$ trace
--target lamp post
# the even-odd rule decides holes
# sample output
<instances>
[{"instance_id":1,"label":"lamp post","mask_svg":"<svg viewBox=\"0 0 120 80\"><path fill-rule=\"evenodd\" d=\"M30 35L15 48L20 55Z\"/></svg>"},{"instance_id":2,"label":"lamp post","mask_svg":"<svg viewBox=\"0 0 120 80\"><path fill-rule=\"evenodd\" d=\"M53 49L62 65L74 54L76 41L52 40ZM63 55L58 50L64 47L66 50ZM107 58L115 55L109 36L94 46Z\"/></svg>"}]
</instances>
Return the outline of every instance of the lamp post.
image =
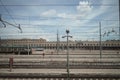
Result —
<instances>
[{"instance_id":1,"label":"lamp post","mask_svg":"<svg viewBox=\"0 0 120 80\"><path fill-rule=\"evenodd\" d=\"M68 30L66 30L66 34L68 34L66 36L62 36L62 38L68 37L67 38L67 80L70 80L70 76L69 67L69 47L68 42L69 38L68 40L69 36L71 38L73 37L68 35L70 31Z\"/></svg>"}]
</instances>

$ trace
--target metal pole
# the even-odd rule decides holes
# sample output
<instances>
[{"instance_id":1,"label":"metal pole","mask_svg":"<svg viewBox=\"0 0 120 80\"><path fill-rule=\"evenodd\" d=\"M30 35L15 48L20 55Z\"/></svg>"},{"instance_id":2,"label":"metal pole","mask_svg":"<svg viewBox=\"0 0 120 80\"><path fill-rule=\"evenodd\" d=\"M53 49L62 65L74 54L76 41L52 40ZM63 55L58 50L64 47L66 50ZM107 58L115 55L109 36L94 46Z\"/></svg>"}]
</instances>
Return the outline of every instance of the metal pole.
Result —
<instances>
[{"instance_id":1,"label":"metal pole","mask_svg":"<svg viewBox=\"0 0 120 80\"><path fill-rule=\"evenodd\" d=\"M29 38L27 42L28 44L27 43L28 46L28 56L29 54Z\"/></svg>"},{"instance_id":2,"label":"metal pole","mask_svg":"<svg viewBox=\"0 0 120 80\"><path fill-rule=\"evenodd\" d=\"M100 49L100 60L102 57L102 50L101 39L101 22L99 22L99 29L100 39L99 43Z\"/></svg>"},{"instance_id":3,"label":"metal pole","mask_svg":"<svg viewBox=\"0 0 120 80\"><path fill-rule=\"evenodd\" d=\"M67 76L67 80L69 80L69 51L68 38L68 34L66 30L67 36L67 69L68 75Z\"/></svg>"},{"instance_id":4,"label":"metal pole","mask_svg":"<svg viewBox=\"0 0 120 80\"><path fill-rule=\"evenodd\" d=\"M0 36L0 48L1 46L1 41L2 41Z\"/></svg>"},{"instance_id":5,"label":"metal pole","mask_svg":"<svg viewBox=\"0 0 120 80\"><path fill-rule=\"evenodd\" d=\"M120 1L118 0L119 2L119 41L120 39Z\"/></svg>"},{"instance_id":6,"label":"metal pole","mask_svg":"<svg viewBox=\"0 0 120 80\"><path fill-rule=\"evenodd\" d=\"M14 45L13 47L14 40L10 40L12 41L12 53L14 56Z\"/></svg>"},{"instance_id":7,"label":"metal pole","mask_svg":"<svg viewBox=\"0 0 120 80\"><path fill-rule=\"evenodd\" d=\"M66 30L66 33L67 35L62 37L62 38L67 37L67 75L67 80L70 80L70 76L69 65L69 46L68 41L69 39L68 38L71 37L71 38L73 37L68 35L69 34L69 30Z\"/></svg>"},{"instance_id":8,"label":"metal pole","mask_svg":"<svg viewBox=\"0 0 120 80\"><path fill-rule=\"evenodd\" d=\"M59 42L58 33L58 29L57 31L57 55L59 52Z\"/></svg>"},{"instance_id":9,"label":"metal pole","mask_svg":"<svg viewBox=\"0 0 120 80\"><path fill-rule=\"evenodd\" d=\"M9 59L9 63L10 71L11 73L13 66L13 57L10 57Z\"/></svg>"}]
</instances>

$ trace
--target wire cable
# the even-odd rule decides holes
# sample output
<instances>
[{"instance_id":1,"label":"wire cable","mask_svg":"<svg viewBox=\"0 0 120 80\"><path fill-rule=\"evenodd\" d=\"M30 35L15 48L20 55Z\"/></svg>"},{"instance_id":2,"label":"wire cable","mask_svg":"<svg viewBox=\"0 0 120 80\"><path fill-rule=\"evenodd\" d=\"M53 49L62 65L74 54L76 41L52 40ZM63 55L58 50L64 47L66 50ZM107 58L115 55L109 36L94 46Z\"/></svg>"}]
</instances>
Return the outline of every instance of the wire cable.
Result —
<instances>
[{"instance_id":1,"label":"wire cable","mask_svg":"<svg viewBox=\"0 0 120 80\"><path fill-rule=\"evenodd\" d=\"M73 4L62 4L58 3L60 4L16 4L18 5L14 4L5 4L4 6L79 6L77 5L82 6L91 6L89 5L85 5ZM120 6L117 4L90 4L93 6ZM1 6L2 6L4 5L0 5Z\"/></svg>"},{"instance_id":2,"label":"wire cable","mask_svg":"<svg viewBox=\"0 0 120 80\"><path fill-rule=\"evenodd\" d=\"M17 25L16 21L14 19L7 8L5 6L2 1L3 0L0 0L0 4L1 3L3 7L9 15L16 25Z\"/></svg>"}]
</instances>

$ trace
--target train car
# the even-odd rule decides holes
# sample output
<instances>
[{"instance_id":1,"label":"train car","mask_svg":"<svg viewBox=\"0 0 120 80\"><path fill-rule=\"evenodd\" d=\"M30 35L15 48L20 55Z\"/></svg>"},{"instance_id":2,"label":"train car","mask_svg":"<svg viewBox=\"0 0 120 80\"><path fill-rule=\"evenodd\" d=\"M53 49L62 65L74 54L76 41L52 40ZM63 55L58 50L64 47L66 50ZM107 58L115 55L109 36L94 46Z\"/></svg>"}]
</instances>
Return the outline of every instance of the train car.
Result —
<instances>
[{"instance_id":1,"label":"train car","mask_svg":"<svg viewBox=\"0 0 120 80\"><path fill-rule=\"evenodd\" d=\"M41 55L45 53L45 49L43 48L32 48L31 50L31 54L34 55Z\"/></svg>"}]
</instances>

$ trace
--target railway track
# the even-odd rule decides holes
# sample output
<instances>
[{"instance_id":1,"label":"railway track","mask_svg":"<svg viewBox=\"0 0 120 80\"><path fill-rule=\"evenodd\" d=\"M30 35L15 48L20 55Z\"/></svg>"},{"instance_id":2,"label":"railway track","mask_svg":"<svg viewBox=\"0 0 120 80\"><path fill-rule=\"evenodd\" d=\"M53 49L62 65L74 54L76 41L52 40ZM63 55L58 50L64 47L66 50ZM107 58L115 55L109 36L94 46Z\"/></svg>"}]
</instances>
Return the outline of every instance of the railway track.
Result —
<instances>
[{"instance_id":1,"label":"railway track","mask_svg":"<svg viewBox=\"0 0 120 80\"><path fill-rule=\"evenodd\" d=\"M37 61L39 62L35 61L37 62L31 61L14 61L13 64L13 68L42 68L46 69L44 68L51 69L55 69L53 68L58 69L56 68L62 69L66 68L66 63L67 65L66 61L39 61L41 62ZM120 62L86 62L82 61L84 62L74 61L70 61L69 64L71 69L82 69L80 68L84 69L86 68L89 69L87 68L92 69L120 69ZM0 64L0 68L9 68L9 61L1 61Z\"/></svg>"},{"instance_id":2,"label":"railway track","mask_svg":"<svg viewBox=\"0 0 120 80\"><path fill-rule=\"evenodd\" d=\"M0 74L0 80L67 80L66 65L66 57L64 56L59 57L59 59L53 58L57 56L55 56L51 58L50 56L43 58L39 56L14 56L13 67L13 71L11 72L8 71L9 65L9 56L3 57L1 55L0 64L1 71ZM76 70L73 74L71 70L70 76L70 80L120 80L120 76L119 72L120 66L120 60L118 58L112 59L114 60L108 58L100 60L96 58L90 58L90 61L88 58L81 60L80 61L78 57L76 60L70 60L69 65L70 65L70 69L93 69L93 71L97 69L98 71L97 70L94 74L92 73L88 73L92 71L88 70L89 72L87 73L81 73L82 71L81 71ZM66 70L62 71L61 70L55 73L51 73L52 71L51 70L54 69L55 69L55 71L60 69L64 69ZM50 69L50 71L51 71L49 74L46 72L45 71L46 69ZM38 71L40 69L44 69L43 73L40 71ZM33 70L35 72L30 71L32 69L39 69L37 70ZM106 71L108 72L107 73L103 73L106 72L104 69L110 69ZM101 73L98 72L103 70L104 72ZM2 71L2 68L6 69ZM21 71L20 69L25 69ZM88 72L87 71L83 71L84 72ZM28 69L27 71L24 70ZM31 72L29 74L29 71ZM17 69L19 70L14 70ZM78 71L79 73L76 72ZM113 74L116 73L118 74ZM100 74L97 74L98 73Z\"/></svg>"},{"instance_id":3,"label":"railway track","mask_svg":"<svg viewBox=\"0 0 120 80\"><path fill-rule=\"evenodd\" d=\"M31 74L21 75L23 74L19 75L16 75L12 74L14 75L10 75L4 76L6 75L2 76L0 74L0 80L67 80L67 74ZM70 74L70 80L120 80L120 76L118 75L114 75L112 74L113 75L108 74L110 75L106 74Z\"/></svg>"},{"instance_id":4,"label":"railway track","mask_svg":"<svg viewBox=\"0 0 120 80\"><path fill-rule=\"evenodd\" d=\"M57 68L63 69L66 68L66 63L67 65L66 59L66 55L46 55L43 59L43 56L42 55L0 55L0 68L9 68L9 58L12 56L13 58L13 68L46 68L50 69ZM81 69L81 68L85 69L83 68L100 69L98 68L103 69L120 69L120 58L119 60L118 56L114 55L114 57L114 58L109 58L112 57L113 57L113 55L109 55L108 57L108 53L106 56L107 57L106 59L104 54L102 59L99 59L99 55L97 54L91 55L91 58L90 55L86 54L88 55L70 55L70 60L69 64L71 69ZM115 58L116 56L118 58ZM98 57L95 57L96 56Z\"/></svg>"},{"instance_id":5,"label":"railway track","mask_svg":"<svg viewBox=\"0 0 120 80\"><path fill-rule=\"evenodd\" d=\"M67 78L0 78L0 80L67 80ZM120 78L72 78L69 80L120 80Z\"/></svg>"}]
</instances>

